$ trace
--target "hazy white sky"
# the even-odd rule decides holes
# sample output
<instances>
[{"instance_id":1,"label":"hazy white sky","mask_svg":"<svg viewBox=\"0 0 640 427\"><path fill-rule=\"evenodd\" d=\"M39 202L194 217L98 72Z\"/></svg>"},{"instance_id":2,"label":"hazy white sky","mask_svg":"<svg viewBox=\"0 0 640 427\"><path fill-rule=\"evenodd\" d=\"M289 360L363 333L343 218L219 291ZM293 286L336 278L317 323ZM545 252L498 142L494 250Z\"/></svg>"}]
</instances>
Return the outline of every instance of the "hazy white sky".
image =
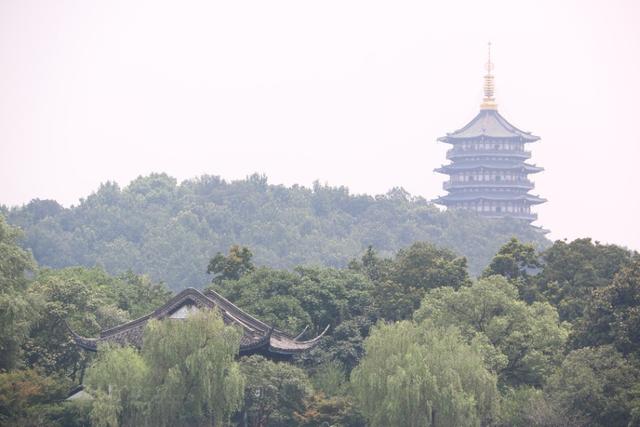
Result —
<instances>
[{"instance_id":1,"label":"hazy white sky","mask_svg":"<svg viewBox=\"0 0 640 427\"><path fill-rule=\"evenodd\" d=\"M464 125L479 111L487 41L492 40L499 111L514 124L543 138L531 146L534 162L547 170L533 177L537 187L534 191L550 201L537 209L540 225L551 230L551 239L587 236L640 249L640 1L345 1L113 1L1 0L0 13L0 204L17 205L35 198L53 198L69 206L96 189L100 183L112 179L123 185L141 174L163 171L181 180L207 173L234 180L255 172L267 174L271 183L310 185L315 180L348 187L355 193L383 193L396 185L429 199L444 193L441 186L446 177L432 171L445 161L446 146L435 139Z\"/></svg>"}]
</instances>

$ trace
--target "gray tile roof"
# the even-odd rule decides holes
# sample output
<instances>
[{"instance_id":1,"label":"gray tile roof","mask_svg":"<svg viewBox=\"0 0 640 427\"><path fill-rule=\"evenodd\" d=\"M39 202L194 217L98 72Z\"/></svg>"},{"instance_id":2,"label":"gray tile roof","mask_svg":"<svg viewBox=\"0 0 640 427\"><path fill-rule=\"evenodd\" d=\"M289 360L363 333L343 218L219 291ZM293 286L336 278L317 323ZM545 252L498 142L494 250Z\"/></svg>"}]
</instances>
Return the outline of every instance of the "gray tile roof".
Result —
<instances>
[{"instance_id":1,"label":"gray tile roof","mask_svg":"<svg viewBox=\"0 0 640 427\"><path fill-rule=\"evenodd\" d=\"M156 319L160 320L168 317L185 306L195 306L202 309L219 309L225 324L234 324L240 326L244 332L240 342L240 354L249 354L259 352L266 355L283 356L290 355L302 352L315 346L326 332L328 327L316 338L304 341L299 340L300 336L294 337L274 327L270 326L242 310L216 292L209 290L202 292L193 288L189 288L182 291L152 313L113 328L103 330L98 338L87 338L79 335L69 328L78 346L87 350L96 351L99 344L107 342L142 347L144 328L149 320Z\"/></svg>"},{"instance_id":2,"label":"gray tile roof","mask_svg":"<svg viewBox=\"0 0 640 427\"><path fill-rule=\"evenodd\" d=\"M446 135L438 139L439 141L455 143L458 140L465 140L483 137L494 138L516 138L525 142L534 142L541 138L528 132L523 131L510 124L506 119L499 114L497 110L481 110L472 121L462 128Z\"/></svg>"}]
</instances>

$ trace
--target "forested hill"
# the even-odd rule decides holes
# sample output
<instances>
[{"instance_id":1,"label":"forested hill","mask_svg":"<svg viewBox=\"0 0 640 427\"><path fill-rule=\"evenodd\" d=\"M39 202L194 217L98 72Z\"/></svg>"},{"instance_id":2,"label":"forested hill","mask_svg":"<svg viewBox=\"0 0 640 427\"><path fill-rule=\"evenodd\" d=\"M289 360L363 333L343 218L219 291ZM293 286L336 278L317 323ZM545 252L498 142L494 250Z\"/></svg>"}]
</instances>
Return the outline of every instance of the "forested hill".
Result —
<instances>
[{"instance_id":1,"label":"forested hill","mask_svg":"<svg viewBox=\"0 0 640 427\"><path fill-rule=\"evenodd\" d=\"M351 195L346 187L335 188L316 184L312 189L299 186L287 187L268 184L265 176L254 175L244 180L229 182L215 176L205 176L180 183L165 174L154 174L134 180L122 190L116 183L106 183L76 206L67 209L50 200L34 200L21 208L1 208L12 224L20 226L25 232L23 245L31 249L39 265L53 267L101 265L113 274L131 269L139 273L147 273L155 280L163 281L175 290L190 286L200 287L209 280L206 275L208 260L218 251L226 252L232 244L250 246L257 264L281 268L304 264L343 266L371 245L382 255L388 255L417 241L428 241L467 256L471 273L479 273L503 244L513 236L542 248L550 243L533 227L511 220L486 220L469 213L441 212L423 198L413 197L402 189L393 189L383 196Z\"/></svg>"}]
</instances>

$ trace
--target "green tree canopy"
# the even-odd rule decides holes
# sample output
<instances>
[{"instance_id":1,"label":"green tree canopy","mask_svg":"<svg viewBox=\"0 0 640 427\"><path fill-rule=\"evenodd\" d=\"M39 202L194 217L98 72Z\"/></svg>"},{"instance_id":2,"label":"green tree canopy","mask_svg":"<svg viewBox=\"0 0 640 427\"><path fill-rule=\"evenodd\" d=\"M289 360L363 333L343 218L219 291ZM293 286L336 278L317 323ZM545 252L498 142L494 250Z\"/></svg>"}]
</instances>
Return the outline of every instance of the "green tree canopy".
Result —
<instances>
[{"instance_id":1,"label":"green tree canopy","mask_svg":"<svg viewBox=\"0 0 640 427\"><path fill-rule=\"evenodd\" d=\"M242 276L253 271L255 267L252 262L253 255L249 249L245 247L241 247L237 245L232 245L226 257L220 251L210 260L207 269L207 274L213 274L213 282L225 280L238 280Z\"/></svg>"},{"instance_id":2,"label":"green tree canopy","mask_svg":"<svg viewBox=\"0 0 640 427\"><path fill-rule=\"evenodd\" d=\"M473 274L479 274L502 244L513 236L542 248L550 243L533 227L520 221L487 219L470 212L440 211L424 198L412 196L400 188L375 196L350 194L346 187L332 187L316 183L313 187L269 185L265 176L254 175L242 180L226 181L216 176L203 176L180 182L164 173L139 177L123 188L112 182L105 183L74 206L65 209L53 200L35 200L24 206L5 210L10 223L22 227L25 232L24 246L30 249L41 266L56 268L82 265L88 267L99 265L115 276L130 269L137 273L148 273L154 282L165 282L171 289L178 290L191 286L196 287L209 280L205 269L213 255L237 244L249 247L253 250L255 264L278 268L292 268L298 265L319 265L341 268L371 245L387 257L417 241L428 241L466 256Z\"/></svg>"},{"instance_id":3,"label":"green tree canopy","mask_svg":"<svg viewBox=\"0 0 640 427\"><path fill-rule=\"evenodd\" d=\"M575 329L574 340L576 346L594 346L612 344L620 351L625 354L634 354L640 357L640 260L637 260L630 265L622 269L615 277L610 285L593 291L593 295L585 310L584 316L577 324Z\"/></svg>"},{"instance_id":4,"label":"green tree canopy","mask_svg":"<svg viewBox=\"0 0 640 427\"><path fill-rule=\"evenodd\" d=\"M501 247L499 251L493 258L483 273L483 277L487 277L493 275L502 275L515 284L519 291L520 296L528 302L532 302L541 299L532 283L536 274L538 274L542 266L539 256L534 245L530 243L523 243L514 238Z\"/></svg>"},{"instance_id":5,"label":"green tree canopy","mask_svg":"<svg viewBox=\"0 0 640 427\"><path fill-rule=\"evenodd\" d=\"M73 426L77 424L64 424L60 419L63 415L64 409L59 402L65 398L70 386L69 381L57 376L46 376L34 369L22 369L8 372L0 372L0 425L5 426L25 427L34 426Z\"/></svg>"},{"instance_id":6,"label":"green tree canopy","mask_svg":"<svg viewBox=\"0 0 640 427\"><path fill-rule=\"evenodd\" d=\"M149 375L149 368L141 355L133 347L105 347L100 348L97 359L88 372L86 382L94 399L91 413L92 425L96 427L129 427L148 425L146 421L149 412L146 385Z\"/></svg>"},{"instance_id":7,"label":"green tree canopy","mask_svg":"<svg viewBox=\"0 0 640 427\"><path fill-rule=\"evenodd\" d=\"M417 325L409 320L392 324L378 324L365 342L366 354L360 365L352 373L352 387L364 415L372 427L403 426L477 426L488 423L495 415L497 398L496 377L485 368L481 351L475 344L467 344L455 328L443 328L427 324Z\"/></svg>"},{"instance_id":8,"label":"green tree canopy","mask_svg":"<svg viewBox=\"0 0 640 427\"><path fill-rule=\"evenodd\" d=\"M604 245L587 238L575 240L569 243L562 241L557 241L548 249L542 253L542 261L544 268L536 280L537 292L557 308L562 320L574 321L582 316L583 311L591 297L592 290L609 285L616 273L622 268L630 263L638 254L615 245Z\"/></svg>"},{"instance_id":9,"label":"green tree canopy","mask_svg":"<svg viewBox=\"0 0 640 427\"><path fill-rule=\"evenodd\" d=\"M33 301L27 296L26 291L29 280L27 275L35 271L36 266L30 254L17 245L21 233L18 229L7 224L4 217L0 214L0 371L11 369L20 364L21 350L21 345L26 337L32 322L34 311L32 305Z\"/></svg>"},{"instance_id":10,"label":"green tree canopy","mask_svg":"<svg viewBox=\"0 0 640 427\"><path fill-rule=\"evenodd\" d=\"M168 321L151 322L146 329L142 353L150 372L151 414L150 418L155 426L197 425L222 426L234 412L240 409L244 385L244 380L240 372L239 366L235 359L239 351L241 331L233 327L225 325L219 313L215 309L194 314L185 321L172 322Z\"/></svg>"},{"instance_id":11,"label":"green tree canopy","mask_svg":"<svg viewBox=\"0 0 640 427\"><path fill-rule=\"evenodd\" d=\"M516 238L512 238L509 242L502 246L498 252L493 258L483 274L485 277L493 275L501 275L511 280L515 280L529 276L532 270L540 268L541 264L534 246L530 243L521 243Z\"/></svg>"},{"instance_id":12,"label":"green tree canopy","mask_svg":"<svg viewBox=\"0 0 640 427\"><path fill-rule=\"evenodd\" d=\"M322 331L327 325L336 326L342 322L358 316L367 315L373 308L370 292L373 285L366 276L353 271L318 267L299 267L292 271L275 270L267 268L260 268L250 274L244 275L238 280L226 280L212 287L248 312L257 316L268 323L273 324L294 334L309 326L309 334L316 334Z\"/></svg>"},{"instance_id":13,"label":"green tree canopy","mask_svg":"<svg viewBox=\"0 0 640 427\"><path fill-rule=\"evenodd\" d=\"M381 258L372 247L367 248L360 260L352 260L349 265L349 269L361 272L367 275L375 284L372 294L374 299L378 315L387 320L403 320L409 318L418 307L427 290L445 286L456 288L469 283L469 279L465 258L457 256L449 250L443 249L426 242L417 242L409 247L399 251L394 258Z\"/></svg>"},{"instance_id":14,"label":"green tree canopy","mask_svg":"<svg viewBox=\"0 0 640 427\"><path fill-rule=\"evenodd\" d=\"M305 372L301 369L286 363L279 363L268 360L261 356L255 355L240 359L241 371L246 379L243 414L246 414L249 427L265 427L271 425L282 427L293 427L298 425L296 419L305 409L306 401L310 396L312 391L310 382Z\"/></svg>"},{"instance_id":15,"label":"green tree canopy","mask_svg":"<svg viewBox=\"0 0 640 427\"><path fill-rule=\"evenodd\" d=\"M49 373L57 371L63 372L75 380L82 380L82 374L90 355L78 348L63 322L67 321L76 331L87 336L94 336L102 329L109 328L151 312L168 299L171 293L163 286L151 283L148 278L128 272L119 277L112 277L100 268L89 269L81 267L74 267L60 270L45 269L40 271L30 288L30 293L35 300L39 301L36 320L25 343L26 359L30 365L42 367Z\"/></svg>"},{"instance_id":16,"label":"green tree canopy","mask_svg":"<svg viewBox=\"0 0 640 427\"><path fill-rule=\"evenodd\" d=\"M636 425L640 419L635 419L632 424L633 413L640 416L640 399L638 387L640 379L640 372L610 345L599 347L588 347L572 351L566 358L556 373L550 377L546 390L550 395L553 401L557 402L566 414L581 417L586 420L585 425L596 427L608 427Z\"/></svg>"},{"instance_id":17,"label":"green tree canopy","mask_svg":"<svg viewBox=\"0 0 640 427\"><path fill-rule=\"evenodd\" d=\"M406 249L400 249L395 258L395 265L393 277L394 281L401 284L425 290L446 286L457 288L469 282L466 259L447 249L441 249L429 243L423 242L416 242Z\"/></svg>"},{"instance_id":18,"label":"green tree canopy","mask_svg":"<svg viewBox=\"0 0 640 427\"><path fill-rule=\"evenodd\" d=\"M485 356L489 365L499 373L500 380L505 384L514 385L524 384L541 385L546 377L561 360L564 347L569 331L567 327L559 322L556 310L547 303L534 303L530 305L519 299L517 289L502 276L491 276L479 280L470 286L464 286L457 290L447 287L431 290L426 296L420 308L414 316L417 321L429 321L441 327L452 326L458 327L469 342L484 343Z\"/></svg>"}]
</instances>

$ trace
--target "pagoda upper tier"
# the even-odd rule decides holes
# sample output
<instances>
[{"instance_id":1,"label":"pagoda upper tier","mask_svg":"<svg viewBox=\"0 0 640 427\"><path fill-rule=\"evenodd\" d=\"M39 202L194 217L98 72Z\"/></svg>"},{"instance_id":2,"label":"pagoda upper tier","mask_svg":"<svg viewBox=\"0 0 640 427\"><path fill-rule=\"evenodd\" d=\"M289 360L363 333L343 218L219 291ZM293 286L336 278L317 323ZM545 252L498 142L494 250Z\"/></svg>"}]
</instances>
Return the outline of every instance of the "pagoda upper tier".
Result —
<instances>
[{"instance_id":1,"label":"pagoda upper tier","mask_svg":"<svg viewBox=\"0 0 640 427\"><path fill-rule=\"evenodd\" d=\"M112 343L122 345L130 345L140 348L142 344L144 329L150 320L177 319L184 319L195 310L208 310L215 309L219 310L225 323L239 327L243 330L239 351L240 355L260 354L275 359L281 359L301 353L314 347L327 330L328 326L320 335L310 340L300 340L301 336L306 332L306 328L297 336L293 336L274 327L268 325L247 313L217 293L208 289L204 293L190 287L182 291L153 312L130 322L109 329L103 330L97 338L87 338L79 335L69 328L77 345L85 350L97 351L99 345L105 343Z\"/></svg>"},{"instance_id":2,"label":"pagoda upper tier","mask_svg":"<svg viewBox=\"0 0 640 427\"><path fill-rule=\"evenodd\" d=\"M531 206L547 201L528 192L534 188L533 182L529 180L528 175L544 171L541 167L524 162L531 157L531 152L525 149L525 144L537 141L540 137L519 129L510 123L498 112L494 97L493 67L489 58L487 65L488 73L484 77L484 99L479 113L465 126L437 140L454 146L446 152L451 163L434 170L450 176L449 180L442 185L448 194L435 199L434 202L446 206L450 209L460 209L471 210L488 217L511 217L531 222L537 219L537 215L531 212Z\"/></svg>"},{"instance_id":3,"label":"pagoda upper tier","mask_svg":"<svg viewBox=\"0 0 640 427\"><path fill-rule=\"evenodd\" d=\"M454 144L464 143L470 140L487 139L506 142L511 141L525 143L534 142L540 139L538 136L533 135L529 132L522 131L511 124L498 112L496 108L489 109L481 109L474 119L470 121L467 125L460 129L443 137L438 138L438 141Z\"/></svg>"}]
</instances>

